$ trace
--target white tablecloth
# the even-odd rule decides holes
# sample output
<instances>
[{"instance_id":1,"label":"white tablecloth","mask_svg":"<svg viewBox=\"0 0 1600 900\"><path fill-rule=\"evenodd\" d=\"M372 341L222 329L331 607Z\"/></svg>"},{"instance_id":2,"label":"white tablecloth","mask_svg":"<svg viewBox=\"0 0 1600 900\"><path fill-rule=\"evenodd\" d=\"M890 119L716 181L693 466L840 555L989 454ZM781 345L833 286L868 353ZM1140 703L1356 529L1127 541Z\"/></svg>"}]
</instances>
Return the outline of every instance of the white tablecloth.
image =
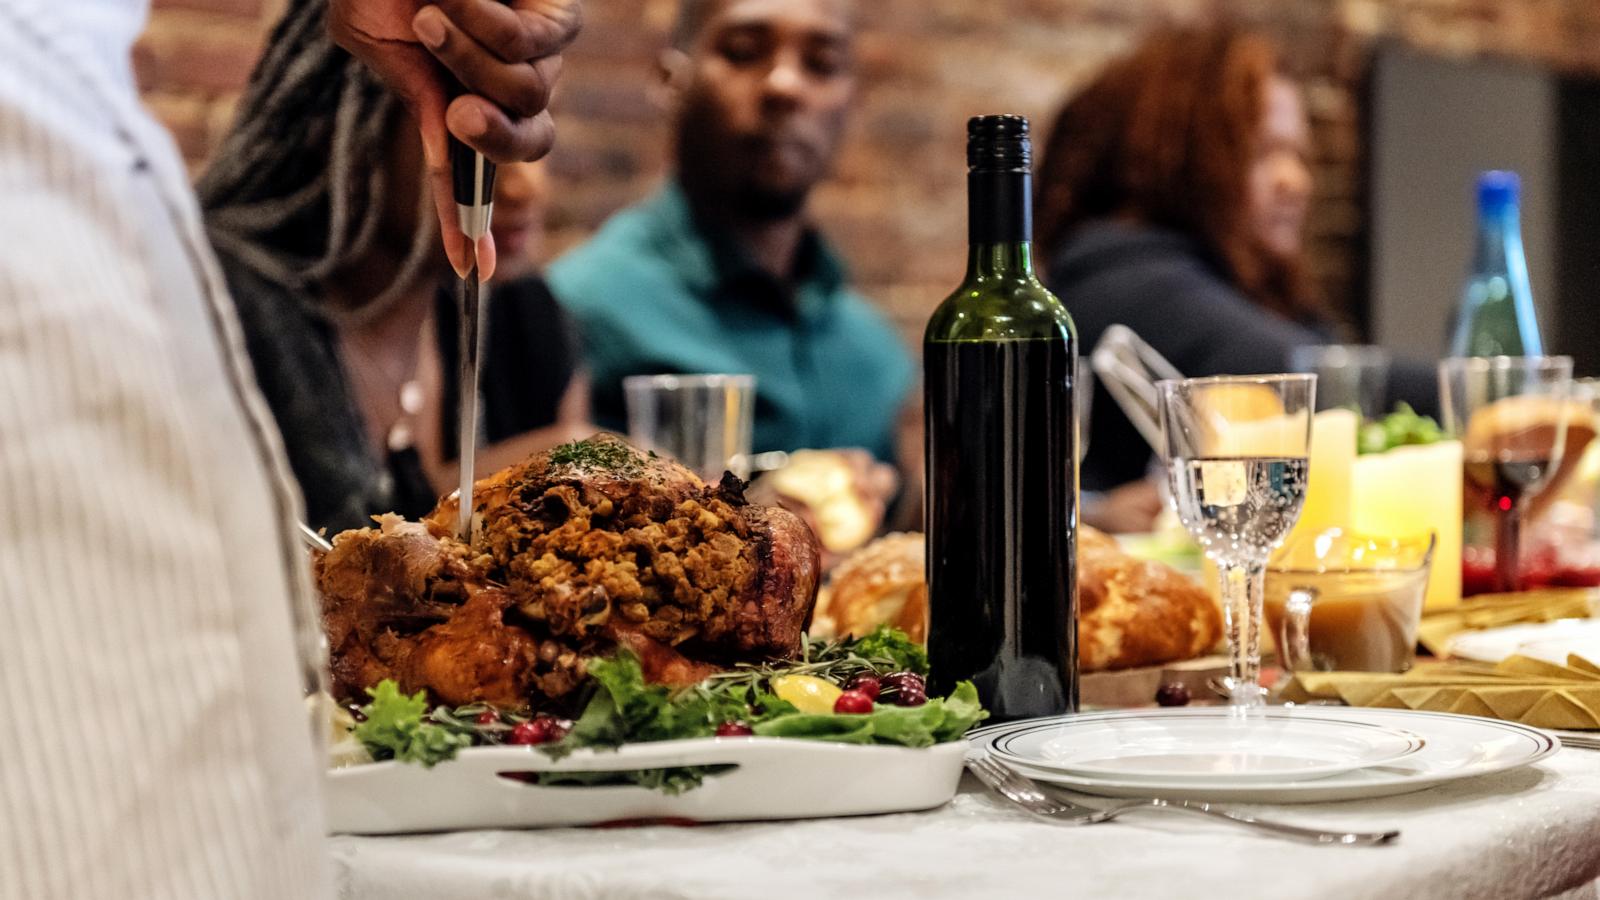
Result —
<instances>
[{"instance_id":1,"label":"white tablecloth","mask_svg":"<svg viewBox=\"0 0 1600 900\"><path fill-rule=\"evenodd\" d=\"M1258 836L1235 827L1175 813L1139 813L1108 824L1074 827L1041 822L1009 807L968 778L952 804L929 812L846 819L708 826L477 832L385 838L335 837L333 850L342 900L534 898L706 898L835 900L894 897L943 898L1095 897L1102 898L1390 898L1458 900L1597 896L1594 883L1600 876L1600 752L1566 749L1539 766L1390 799L1272 808L1284 820L1359 830L1399 827L1405 832L1396 845L1367 848L1312 846Z\"/></svg>"}]
</instances>

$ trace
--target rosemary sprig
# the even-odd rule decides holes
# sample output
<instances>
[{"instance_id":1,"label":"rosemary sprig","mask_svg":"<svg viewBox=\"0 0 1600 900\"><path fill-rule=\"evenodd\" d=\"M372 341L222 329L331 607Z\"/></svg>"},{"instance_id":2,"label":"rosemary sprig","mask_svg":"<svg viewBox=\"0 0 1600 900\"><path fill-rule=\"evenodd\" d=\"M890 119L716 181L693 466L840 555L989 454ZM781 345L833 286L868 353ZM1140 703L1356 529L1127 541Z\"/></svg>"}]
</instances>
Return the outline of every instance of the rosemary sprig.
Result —
<instances>
[{"instance_id":1,"label":"rosemary sprig","mask_svg":"<svg viewBox=\"0 0 1600 900\"><path fill-rule=\"evenodd\" d=\"M867 640L813 638L808 635L803 641L800 660L772 660L762 663L736 663L732 669L712 675L695 688L713 690L742 689L753 692L764 691L773 678L790 675L810 675L843 685L856 675L864 672L880 676L904 668L904 661L891 656L875 653L862 653L860 649Z\"/></svg>"}]
</instances>

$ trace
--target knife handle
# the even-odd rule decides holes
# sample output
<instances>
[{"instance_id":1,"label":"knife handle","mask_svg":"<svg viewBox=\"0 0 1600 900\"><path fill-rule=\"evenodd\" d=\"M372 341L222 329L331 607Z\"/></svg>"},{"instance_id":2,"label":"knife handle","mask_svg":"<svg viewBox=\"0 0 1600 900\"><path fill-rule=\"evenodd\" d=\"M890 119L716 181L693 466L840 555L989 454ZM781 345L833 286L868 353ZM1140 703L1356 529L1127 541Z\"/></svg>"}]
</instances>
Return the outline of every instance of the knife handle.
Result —
<instances>
[{"instance_id":1,"label":"knife handle","mask_svg":"<svg viewBox=\"0 0 1600 900\"><path fill-rule=\"evenodd\" d=\"M448 153L451 170L452 191L461 230L474 242L488 232L492 213L496 166L479 153L449 132L448 137ZM450 73L445 72L447 90L451 100L465 93L465 89Z\"/></svg>"}]
</instances>

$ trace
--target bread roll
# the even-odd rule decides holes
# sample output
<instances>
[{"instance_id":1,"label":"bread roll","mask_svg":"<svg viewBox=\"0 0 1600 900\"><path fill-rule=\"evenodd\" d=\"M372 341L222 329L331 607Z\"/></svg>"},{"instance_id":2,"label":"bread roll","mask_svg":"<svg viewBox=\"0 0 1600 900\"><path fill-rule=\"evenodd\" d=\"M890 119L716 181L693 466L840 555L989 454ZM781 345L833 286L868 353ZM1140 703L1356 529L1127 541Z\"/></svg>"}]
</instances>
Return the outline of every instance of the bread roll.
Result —
<instances>
[{"instance_id":1,"label":"bread roll","mask_svg":"<svg viewBox=\"0 0 1600 900\"><path fill-rule=\"evenodd\" d=\"M849 557L835 569L827 586L819 596L813 622L812 633L831 635L864 635L880 624L888 624L903 631L914 641L926 641L928 603L924 571L924 539L920 533L895 533L879 538Z\"/></svg>"},{"instance_id":2,"label":"bread roll","mask_svg":"<svg viewBox=\"0 0 1600 900\"><path fill-rule=\"evenodd\" d=\"M1082 671L1098 671L1157 665L1203 655L1221 639L1222 617L1213 599L1196 582L1162 563L1138 560L1124 553L1114 539L1089 527L1081 527L1078 539L1079 633L1079 663ZM907 632L915 641L926 639L928 598L924 575L924 541L920 534L893 534L873 542L841 564L819 598L813 632L862 635L885 622Z\"/></svg>"},{"instance_id":3,"label":"bread roll","mask_svg":"<svg viewBox=\"0 0 1600 900\"><path fill-rule=\"evenodd\" d=\"M1082 671L1100 671L1155 665L1201 656L1211 650L1222 637L1222 614L1210 595L1194 580L1162 563L1137 559L1123 552L1114 539L1086 527L1080 529L1078 567L1079 607L1079 660Z\"/></svg>"}]
</instances>

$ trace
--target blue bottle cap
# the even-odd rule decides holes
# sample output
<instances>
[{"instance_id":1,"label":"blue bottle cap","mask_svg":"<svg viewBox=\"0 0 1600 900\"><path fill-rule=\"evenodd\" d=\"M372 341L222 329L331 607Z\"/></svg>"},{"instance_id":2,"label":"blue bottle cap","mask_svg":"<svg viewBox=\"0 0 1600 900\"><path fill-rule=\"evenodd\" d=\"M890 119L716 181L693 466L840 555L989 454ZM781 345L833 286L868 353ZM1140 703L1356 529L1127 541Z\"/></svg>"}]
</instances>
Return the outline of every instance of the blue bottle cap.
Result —
<instances>
[{"instance_id":1,"label":"blue bottle cap","mask_svg":"<svg viewBox=\"0 0 1600 900\"><path fill-rule=\"evenodd\" d=\"M1491 170L1480 173L1477 184L1479 208L1485 212L1498 212L1517 205L1520 191L1520 179L1514 171Z\"/></svg>"}]
</instances>

